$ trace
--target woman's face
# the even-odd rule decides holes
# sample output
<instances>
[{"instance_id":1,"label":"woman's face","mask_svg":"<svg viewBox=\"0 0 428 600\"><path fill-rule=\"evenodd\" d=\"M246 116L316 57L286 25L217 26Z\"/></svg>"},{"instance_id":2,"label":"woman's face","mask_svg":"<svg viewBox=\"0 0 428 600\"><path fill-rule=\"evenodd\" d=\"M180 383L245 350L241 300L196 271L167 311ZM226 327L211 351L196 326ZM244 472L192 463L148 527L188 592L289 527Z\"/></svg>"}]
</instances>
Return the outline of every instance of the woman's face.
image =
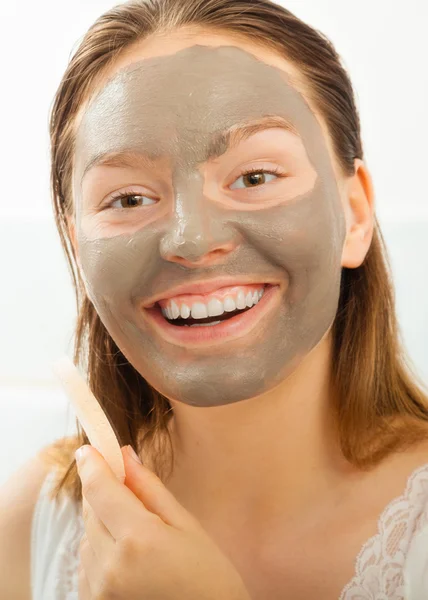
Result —
<instances>
[{"instance_id":1,"label":"woman's face","mask_svg":"<svg viewBox=\"0 0 428 600\"><path fill-rule=\"evenodd\" d=\"M75 243L88 294L107 330L128 360L152 386L170 399L197 406L224 405L257 396L279 385L328 332L336 314L339 296L342 252L346 234L346 222L326 130L296 86L297 77L289 63L273 53L223 35L177 33L166 38L151 38L128 51L111 69L80 116L77 126L73 183L75 206ZM180 339L174 335L178 325L159 325L160 308L150 308L154 301L175 295L173 287L190 285L208 280L214 288L241 283L272 284L257 305L247 327L226 335L199 342L189 339L196 331L214 332L215 328L180 327ZM260 175L243 175L247 170L255 170ZM119 194L129 195L118 201Z\"/></svg>"}]
</instances>

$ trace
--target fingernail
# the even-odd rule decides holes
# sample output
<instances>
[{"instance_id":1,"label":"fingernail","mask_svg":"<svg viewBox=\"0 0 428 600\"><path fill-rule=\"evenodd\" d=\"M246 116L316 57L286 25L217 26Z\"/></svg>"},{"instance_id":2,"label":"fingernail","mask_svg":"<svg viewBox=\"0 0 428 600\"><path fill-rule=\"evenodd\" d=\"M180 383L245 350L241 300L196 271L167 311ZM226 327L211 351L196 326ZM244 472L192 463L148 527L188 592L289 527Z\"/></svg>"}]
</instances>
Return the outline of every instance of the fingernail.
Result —
<instances>
[{"instance_id":1,"label":"fingernail","mask_svg":"<svg viewBox=\"0 0 428 600\"><path fill-rule=\"evenodd\" d=\"M140 459L133 449L132 446L128 445L127 448L127 450L129 454L135 461L141 465L142 465L142 463Z\"/></svg>"},{"instance_id":2,"label":"fingernail","mask_svg":"<svg viewBox=\"0 0 428 600\"><path fill-rule=\"evenodd\" d=\"M82 446L76 450L75 454L75 458L78 465L82 460L82 459L86 457L88 453L88 446L86 445L84 445Z\"/></svg>"}]
</instances>

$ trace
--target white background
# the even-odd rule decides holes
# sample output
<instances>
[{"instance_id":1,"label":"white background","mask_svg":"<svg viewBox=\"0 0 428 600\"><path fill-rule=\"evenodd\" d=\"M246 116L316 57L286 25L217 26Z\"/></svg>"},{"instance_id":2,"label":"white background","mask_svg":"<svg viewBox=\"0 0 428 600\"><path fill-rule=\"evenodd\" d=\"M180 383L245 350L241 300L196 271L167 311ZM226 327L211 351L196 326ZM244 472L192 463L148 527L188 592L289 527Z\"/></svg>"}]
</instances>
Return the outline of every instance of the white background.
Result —
<instances>
[{"instance_id":1,"label":"white background","mask_svg":"<svg viewBox=\"0 0 428 600\"><path fill-rule=\"evenodd\" d=\"M2 277L0 323L0 483L39 448L57 438L74 433L74 414L51 372L50 363L65 352L71 356L75 309L71 281L53 221L49 184L48 115L54 95L68 61L85 32L95 19L115 4L101 0L37 0L15 0L2 5L2 33L0 40L2 91L0 98L1 137L0 154L1 175L0 252ZM390 251L397 292L398 313L407 348L421 376L428 382L428 283L428 235L427 149L428 129L428 44L426 32L428 5L425 0L408 0L405 4L388 0L360 0L357 4L338 0L291 0L282 3L298 16L327 35L335 44L353 81L361 118L366 161L374 178L378 216Z\"/></svg>"}]
</instances>

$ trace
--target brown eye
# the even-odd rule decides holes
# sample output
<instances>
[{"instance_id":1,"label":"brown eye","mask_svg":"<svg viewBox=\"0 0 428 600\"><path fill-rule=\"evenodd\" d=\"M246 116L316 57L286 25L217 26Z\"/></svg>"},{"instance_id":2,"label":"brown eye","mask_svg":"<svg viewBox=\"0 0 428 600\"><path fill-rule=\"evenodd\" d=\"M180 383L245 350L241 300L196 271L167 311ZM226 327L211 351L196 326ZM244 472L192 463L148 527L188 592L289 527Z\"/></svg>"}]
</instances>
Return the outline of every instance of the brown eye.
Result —
<instances>
[{"instance_id":1,"label":"brown eye","mask_svg":"<svg viewBox=\"0 0 428 600\"><path fill-rule=\"evenodd\" d=\"M256 185L265 183L265 174L264 172L260 172L258 173L250 173L246 175L243 176L243 181L248 183L250 187Z\"/></svg>"},{"instance_id":2,"label":"brown eye","mask_svg":"<svg viewBox=\"0 0 428 600\"><path fill-rule=\"evenodd\" d=\"M140 202L139 198L140 200L143 196L131 195L120 196L120 203L123 208L126 208L130 206L139 206L141 202Z\"/></svg>"},{"instance_id":3,"label":"brown eye","mask_svg":"<svg viewBox=\"0 0 428 600\"><path fill-rule=\"evenodd\" d=\"M144 205L149 205L155 203L155 200L144 195L138 194L132 194L124 192L113 197L112 202L108 206L108 208L118 209L118 210L141 206Z\"/></svg>"},{"instance_id":4,"label":"brown eye","mask_svg":"<svg viewBox=\"0 0 428 600\"><path fill-rule=\"evenodd\" d=\"M233 185L230 186L230 189L247 189L253 187L258 187L270 181L266 177L271 177L276 179L286 177L286 175L275 169L269 170L258 168L253 168L255 169L248 170L241 174L241 176L236 179ZM243 186L235 185L241 178L244 184Z\"/></svg>"}]
</instances>

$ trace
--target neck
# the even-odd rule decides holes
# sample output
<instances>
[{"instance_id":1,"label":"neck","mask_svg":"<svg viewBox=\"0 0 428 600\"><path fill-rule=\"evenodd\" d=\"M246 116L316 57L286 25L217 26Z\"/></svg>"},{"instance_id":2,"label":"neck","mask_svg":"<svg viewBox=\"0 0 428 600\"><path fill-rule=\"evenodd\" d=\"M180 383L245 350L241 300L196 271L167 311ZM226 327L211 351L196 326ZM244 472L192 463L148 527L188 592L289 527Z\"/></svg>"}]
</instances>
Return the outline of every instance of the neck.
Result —
<instances>
[{"instance_id":1,"label":"neck","mask_svg":"<svg viewBox=\"0 0 428 600\"><path fill-rule=\"evenodd\" d=\"M323 507L343 494L343 483L356 473L341 454L335 433L331 404L332 392L330 378L331 350L330 334L308 355L295 372L278 387L261 396L225 406L204 408L173 402L174 416L171 422L171 436L175 458L173 474L166 485L181 504L202 522L246 522L250 519L254 526L293 520L321 513Z\"/></svg>"}]
</instances>

